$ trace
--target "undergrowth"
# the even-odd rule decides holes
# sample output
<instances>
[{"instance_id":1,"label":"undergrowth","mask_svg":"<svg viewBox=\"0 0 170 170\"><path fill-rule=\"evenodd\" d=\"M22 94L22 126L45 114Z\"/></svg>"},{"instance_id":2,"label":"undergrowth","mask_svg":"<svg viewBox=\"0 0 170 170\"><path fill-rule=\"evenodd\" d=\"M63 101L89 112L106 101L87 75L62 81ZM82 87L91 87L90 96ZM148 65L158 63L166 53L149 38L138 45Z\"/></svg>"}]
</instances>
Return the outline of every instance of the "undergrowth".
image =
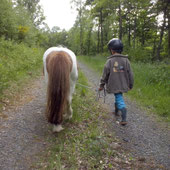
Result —
<instances>
[{"instance_id":1,"label":"undergrowth","mask_svg":"<svg viewBox=\"0 0 170 170\"><path fill-rule=\"evenodd\" d=\"M155 113L159 115L165 119L165 120L170 121L170 107L169 103L170 99L170 65L169 65L162 63L143 63L131 62L132 68L134 73L134 77L135 81L133 90L132 90L128 92L128 96L140 103L140 105L145 107L148 110L153 113ZM83 56L79 57L79 59L87 64L91 67L101 75L102 73L103 68L106 61L106 57L98 56L94 57Z\"/></svg>"},{"instance_id":2,"label":"undergrowth","mask_svg":"<svg viewBox=\"0 0 170 170\"><path fill-rule=\"evenodd\" d=\"M37 74L37 70L40 70L40 68L42 64L42 60L43 50L39 48L37 48L29 47L22 43L18 44L12 41L6 41L2 39L0 39L0 99L1 101L5 94L7 89L13 88L13 85L15 85L15 89L23 83L21 82L25 82L25 80L31 78Z\"/></svg>"}]
</instances>

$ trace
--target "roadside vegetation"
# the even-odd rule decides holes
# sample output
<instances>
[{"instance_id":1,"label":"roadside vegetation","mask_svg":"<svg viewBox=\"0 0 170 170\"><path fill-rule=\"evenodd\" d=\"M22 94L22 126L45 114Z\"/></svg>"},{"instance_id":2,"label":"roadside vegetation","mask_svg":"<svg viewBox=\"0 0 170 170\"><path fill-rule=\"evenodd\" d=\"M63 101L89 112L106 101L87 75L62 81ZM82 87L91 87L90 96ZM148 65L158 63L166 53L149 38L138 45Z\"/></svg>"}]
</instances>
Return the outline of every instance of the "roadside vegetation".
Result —
<instances>
[{"instance_id":1,"label":"roadside vegetation","mask_svg":"<svg viewBox=\"0 0 170 170\"><path fill-rule=\"evenodd\" d=\"M27 82L32 80L34 76L40 75L40 68L42 68L42 61L43 49L34 47L29 47L26 45L22 43L18 44L12 41L5 41L4 39L0 39L0 109L4 104L8 104L6 102L7 98L8 98L12 97L12 93L19 92L20 90Z\"/></svg>"},{"instance_id":2,"label":"roadside vegetation","mask_svg":"<svg viewBox=\"0 0 170 170\"><path fill-rule=\"evenodd\" d=\"M170 73L170 65L168 65L164 63L148 63L136 62L132 62L131 64L133 69L135 80L134 86L133 90L132 90L127 93L129 97L136 101L142 106L144 106L143 110L144 109L146 109L153 113L155 113L164 118L164 120L170 121L170 107L169 103L170 99L170 81L169 77ZM97 72L101 75L103 70L104 65L106 61L106 57L101 56L91 57L86 56L82 56L78 58L87 64Z\"/></svg>"}]
</instances>

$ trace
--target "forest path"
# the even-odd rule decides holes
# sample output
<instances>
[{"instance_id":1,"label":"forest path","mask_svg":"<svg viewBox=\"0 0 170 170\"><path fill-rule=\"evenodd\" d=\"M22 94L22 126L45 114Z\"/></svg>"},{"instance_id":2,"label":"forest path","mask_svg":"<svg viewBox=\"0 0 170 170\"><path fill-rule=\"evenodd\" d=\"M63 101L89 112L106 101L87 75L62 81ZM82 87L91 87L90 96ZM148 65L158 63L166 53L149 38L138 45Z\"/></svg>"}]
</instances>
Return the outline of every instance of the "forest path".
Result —
<instances>
[{"instance_id":1,"label":"forest path","mask_svg":"<svg viewBox=\"0 0 170 170\"><path fill-rule=\"evenodd\" d=\"M30 86L26 88L22 97L18 103L13 105L13 106L3 113L7 118L5 119L0 116L0 170L21 170L34 169L34 162L36 163L38 160L35 155L44 151L47 146L49 146L49 139L53 136L51 131L50 126L47 122L44 115L45 105L45 90L42 76L38 80L34 81L32 85L30 82Z\"/></svg>"},{"instance_id":2,"label":"forest path","mask_svg":"<svg viewBox=\"0 0 170 170\"><path fill-rule=\"evenodd\" d=\"M125 149L130 151L131 152L136 156L142 159L143 160L148 159L152 159L159 163L163 165L168 169L170 169L170 126L169 124L165 122L161 123L156 121L155 116L151 115L148 115L145 111L140 108L136 104L125 97L125 101L127 106L128 113L127 114L128 125L124 127L119 125L116 121L114 117L111 113L107 113L110 115L107 121L106 122L111 131L114 131L117 137L121 140L123 144ZM99 87L99 83L100 77L101 76L96 73L90 68L84 64L80 63L79 64L80 68L88 79L90 83L94 88L95 89ZM112 112L114 109L114 96L109 94L107 94L106 99L106 103ZM101 99L101 102L103 102L103 99Z\"/></svg>"}]
</instances>

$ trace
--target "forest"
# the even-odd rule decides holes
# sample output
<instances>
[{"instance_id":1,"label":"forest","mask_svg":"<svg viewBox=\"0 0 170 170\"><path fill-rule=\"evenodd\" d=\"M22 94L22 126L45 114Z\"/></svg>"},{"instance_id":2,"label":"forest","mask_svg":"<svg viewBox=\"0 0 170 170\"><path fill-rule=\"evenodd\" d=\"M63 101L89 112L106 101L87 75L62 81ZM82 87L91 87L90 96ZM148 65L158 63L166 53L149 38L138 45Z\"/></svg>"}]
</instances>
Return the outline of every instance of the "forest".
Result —
<instances>
[{"instance_id":1,"label":"forest","mask_svg":"<svg viewBox=\"0 0 170 170\"><path fill-rule=\"evenodd\" d=\"M164 89L166 90L163 94L169 94L169 81L170 47L170 0L164 0L95 0L72 0L70 6L79 13L73 26L70 30L60 29L57 25L50 29L46 22L42 6L40 4L40 0L0 0L0 98L2 98L4 90L11 86L11 82L17 82L28 74L30 75L42 65L42 56L44 51L48 48L52 46L62 45L67 47L74 51L77 56L88 56L87 58L101 57L105 58L110 55L107 46L108 41L113 38L117 38L121 39L124 45L124 54L128 54L130 60L135 63L133 65L135 72L141 74L141 67L144 71L148 70L147 73L143 73L143 77L147 83L141 87L150 84L155 84L159 87L157 91ZM164 115L168 114L168 108L164 113L160 113ZM147 65L147 69L144 68Z\"/></svg>"},{"instance_id":2,"label":"forest","mask_svg":"<svg viewBox=\"0 0 170 170\"><path fill-rule=\"evenodd\" d=\"M167 63L170 55L170 9L169 0L141 0L137 1L133 0L112 0L114 1L106 0L72 0L71 5L78 13L76 21L73 27L69 31L62 30L57 26L54 26L51 30L45 22L45 17L39 0L1 0L0 7L0 38L7 41L12 41L16 43L23 43L30 47L35 46L46 48L50 46L63 45L73 50L77 55L90 55L103 54L108 52L107 48L107 44L110 39L114 37L122 40L124 44L124 48L125 52L132 56L135 61L166 61Z\"/></svg>"}]
</instances>

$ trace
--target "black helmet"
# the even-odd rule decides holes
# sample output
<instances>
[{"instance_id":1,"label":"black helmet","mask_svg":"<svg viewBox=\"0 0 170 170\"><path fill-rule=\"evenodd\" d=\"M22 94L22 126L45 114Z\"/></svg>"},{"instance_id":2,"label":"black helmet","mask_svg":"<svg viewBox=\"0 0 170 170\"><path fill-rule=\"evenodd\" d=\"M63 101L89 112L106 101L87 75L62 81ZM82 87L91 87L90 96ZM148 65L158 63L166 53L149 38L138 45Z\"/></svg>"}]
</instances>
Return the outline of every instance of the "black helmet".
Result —
<instances>
[{"instance_id":1,"label":"black helmet","mask_svg":"<svg viewBox=\"0 0 170 170\"><path fill-rule=\"evenodd\" d=\"M116 52L121 53L123 50L123 45L121 41L122 40L116 39L118 38L115 38L111 39L108 43L108 49L111 50L115 51Z\"/></svg>"}]
</instances>

